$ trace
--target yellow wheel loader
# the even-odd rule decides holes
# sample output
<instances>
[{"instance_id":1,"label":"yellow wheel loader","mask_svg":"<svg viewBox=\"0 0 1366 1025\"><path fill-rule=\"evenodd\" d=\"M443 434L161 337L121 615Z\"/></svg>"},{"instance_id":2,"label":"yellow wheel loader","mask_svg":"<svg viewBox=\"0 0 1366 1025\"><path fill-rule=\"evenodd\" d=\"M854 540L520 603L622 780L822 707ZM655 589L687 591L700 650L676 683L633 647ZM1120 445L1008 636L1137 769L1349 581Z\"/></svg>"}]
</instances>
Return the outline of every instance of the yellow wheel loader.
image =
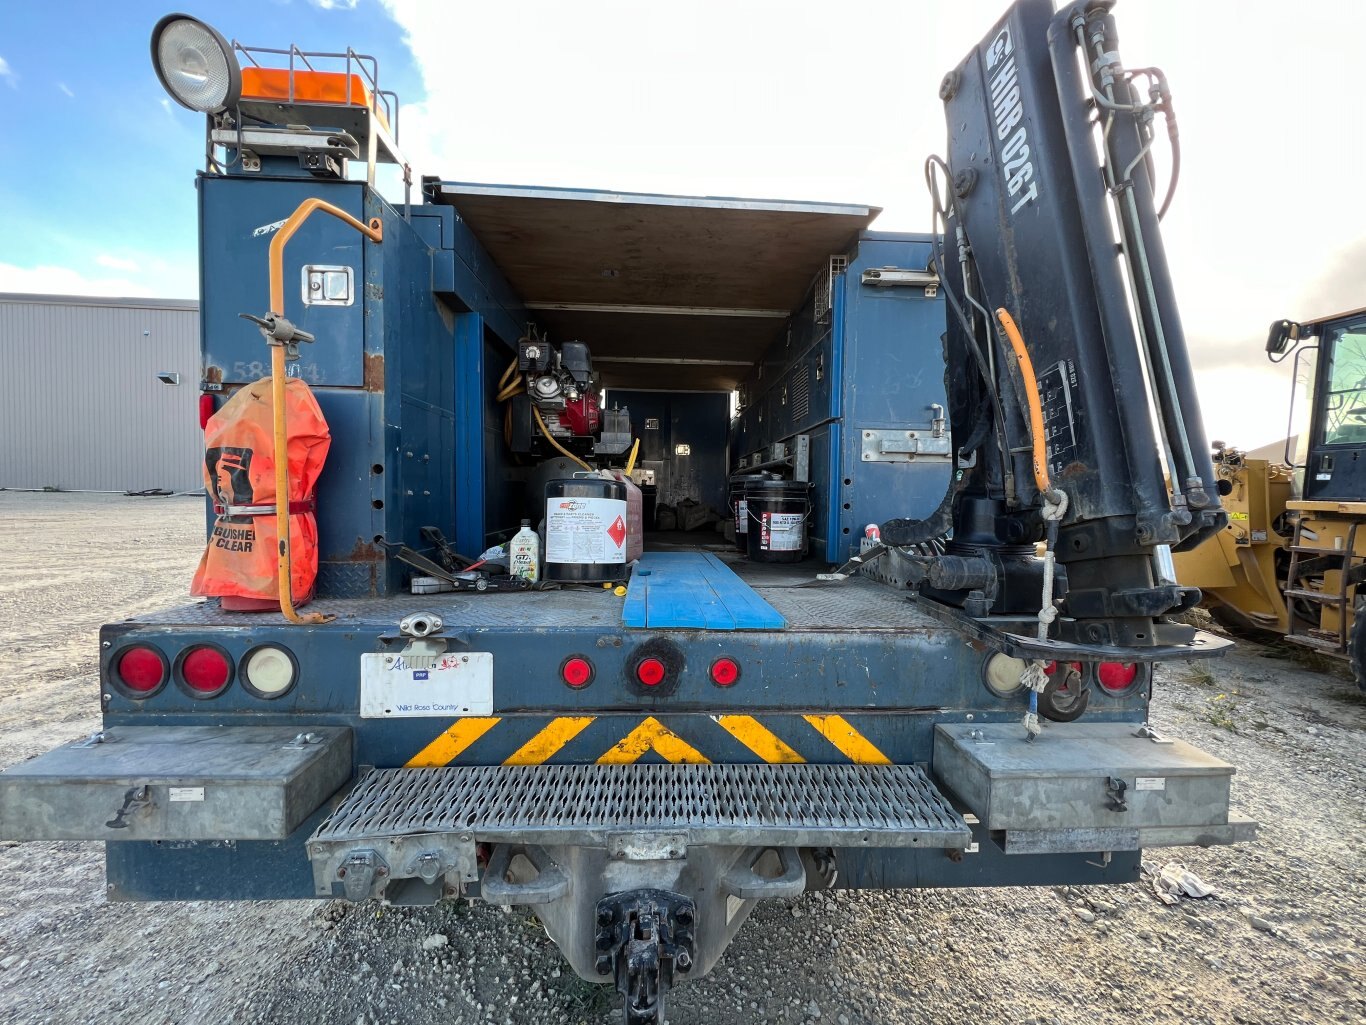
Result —
<instances>
[{"instance_id":1,"label":"yellow wheel loader","mask_svg":"<svg viewBox=\"0 0 1366 1025\"><path fill-rule=\"evenodd\" d=\"M1366 615L1359 615L1366 603L1366 469L1366 308L1308 322L1279 321L1272 325L1267 344L1268 357L1277 364L1294 354L1294 381L1304 376L1311 386L1309 424L1300 441L1298 459L1287 450L1285 463L1246 457L1243 452L1216 441L1214 457L1218 486L1231 521L1221 533L1175 556L1179 581L1202 589L1204 605L1218 622L1235 632L1268 633L1350 663L1357 686L1366 692Z\"/></svg>"}]
</instances>

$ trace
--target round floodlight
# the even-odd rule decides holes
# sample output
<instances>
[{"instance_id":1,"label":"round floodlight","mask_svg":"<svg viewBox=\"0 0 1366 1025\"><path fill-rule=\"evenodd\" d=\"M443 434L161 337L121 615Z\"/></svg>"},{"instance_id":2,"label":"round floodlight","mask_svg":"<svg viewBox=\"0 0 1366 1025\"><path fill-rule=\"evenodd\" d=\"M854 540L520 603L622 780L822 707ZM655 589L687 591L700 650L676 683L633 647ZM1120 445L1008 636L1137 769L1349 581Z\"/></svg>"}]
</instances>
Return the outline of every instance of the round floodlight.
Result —
<instances>
[{"instance_id":1,"label":"round floodlight","mask_svg":"<svg viewBox=\"0 0 1366 1025\"><path fill-rule=\"evenodd\" d=\"M174 100L189 109L206 113L219 112L237 103L241 93L241 70L230 44L211 26L185 14L170 14L160 20L154 28L151 39L151 49L154 68L162 85Z\"/></svg>"}]
</instances>

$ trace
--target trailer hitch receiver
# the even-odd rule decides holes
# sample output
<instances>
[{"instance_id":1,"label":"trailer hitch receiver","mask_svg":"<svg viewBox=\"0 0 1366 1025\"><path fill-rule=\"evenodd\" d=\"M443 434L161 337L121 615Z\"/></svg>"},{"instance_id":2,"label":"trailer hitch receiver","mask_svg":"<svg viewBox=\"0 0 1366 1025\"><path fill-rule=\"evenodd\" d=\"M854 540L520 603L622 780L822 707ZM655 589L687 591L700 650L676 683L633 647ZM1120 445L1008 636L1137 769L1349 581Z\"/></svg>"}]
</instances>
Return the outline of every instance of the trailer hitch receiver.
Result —
<instances>
[{"instance_id":1,"label":"trailer hitch receiver","mask_svg":"<svg viewBox=\"0 0 1366 1025\"><path fill-rule=\"evenodd\" d=\"M604 897L596 906L596 967L601 976L613 975L617 990L625 997L624 1022L628 1025L657 1025L665 1019L665 996L677 973L685 977L695 962L693 931L696 909L693 901L679 894L660 890L638 890Z\"/></svg>"}]
</instances>

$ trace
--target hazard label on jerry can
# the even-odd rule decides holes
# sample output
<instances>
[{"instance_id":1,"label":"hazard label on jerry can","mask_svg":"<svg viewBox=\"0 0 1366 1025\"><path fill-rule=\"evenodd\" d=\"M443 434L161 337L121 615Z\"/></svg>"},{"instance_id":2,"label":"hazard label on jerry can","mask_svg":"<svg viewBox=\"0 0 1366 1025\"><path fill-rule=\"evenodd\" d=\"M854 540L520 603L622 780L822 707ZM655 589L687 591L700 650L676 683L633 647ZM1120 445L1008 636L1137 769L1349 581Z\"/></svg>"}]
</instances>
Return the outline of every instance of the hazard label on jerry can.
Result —
<instances>
[{"instance_id":1,"label":"hazard label on jerry can","mask_svg":"<svg viewBox=\"0 0 1366 1025\"><path fill-rule=\"evenodd\" d=\"M623 500L600 498L575 498L562 497L547 501L546 563L571 564L624 564L626 560L625 542L627 534L625 522L627 502Z\"/></svg>"}]
</instances>

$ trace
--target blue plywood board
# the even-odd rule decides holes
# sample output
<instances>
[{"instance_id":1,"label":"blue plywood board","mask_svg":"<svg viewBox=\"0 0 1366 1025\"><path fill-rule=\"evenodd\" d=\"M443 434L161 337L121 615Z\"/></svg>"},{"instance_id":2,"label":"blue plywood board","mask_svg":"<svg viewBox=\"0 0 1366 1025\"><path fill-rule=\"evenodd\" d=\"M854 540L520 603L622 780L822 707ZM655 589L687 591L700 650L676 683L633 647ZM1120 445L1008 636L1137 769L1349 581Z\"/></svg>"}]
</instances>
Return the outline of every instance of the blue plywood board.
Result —
<instances>
[{"instance_id":1,"label":"blue plywood board","mask_svg":"<svg viewBox=\"0 0 1366 1025\"><path fill-rule=\"evenodd\" d=\"M703 553L645 553L633 574L623 608L623 623L628 627L657 629L682 628L721 630L777 630L786 627L785 619L714 555Z\"/></svg>"}]
</instances>

